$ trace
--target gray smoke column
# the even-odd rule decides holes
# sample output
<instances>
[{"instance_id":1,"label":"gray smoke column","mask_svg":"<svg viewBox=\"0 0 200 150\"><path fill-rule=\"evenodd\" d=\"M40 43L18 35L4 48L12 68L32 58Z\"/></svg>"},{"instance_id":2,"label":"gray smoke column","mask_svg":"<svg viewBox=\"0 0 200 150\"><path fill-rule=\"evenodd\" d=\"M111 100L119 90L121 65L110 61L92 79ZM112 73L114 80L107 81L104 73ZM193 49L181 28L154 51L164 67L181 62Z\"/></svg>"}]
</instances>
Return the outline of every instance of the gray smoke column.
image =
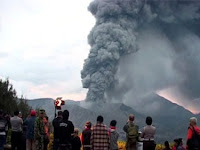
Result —
<instances>
[{"instance_id":1,"label":"gray smoke column","mask_svg":"<svg viewBox=\"0 0 200 150\"><path fill-rule=\"evenodd\" d=\"M172 47L175 45L174 42L178 40L173 34L168 34L168 31L174 33L168 29L164 29L170 25L186 25L190 26L192 20L194 25L199 23L199 8L200 4L199 1L190 1L176 0L172 1L158 0L155 1L151 0L94 0L89 7L89 11L96 17L96 23L89 35L88 39L91 49L88 57L85 61L83 69L81 72L82 83L84 88L89 88L86 101L106 101L105 96L118 86L118 81L120 77L115 75L119 70L119 64L122 58L125 58L132 55L140 49L141 42L138 43L138 39L140 34L147 25L155 29L158 28L165 32L165 37L174 39L174 41L168 40ZM125 76L137 78L137 74L131 75L130 70L127 68L129 75L123 72ZM126 94L126 90L123 86L119 91L118 94ZM123 80L126 82L124 86L130 90L134 85L127 86L129 81ZM165 84L161 85L163 86L158 85L157 88L164 88ZM177 53L175 49L171 48L169 49ZM141 52L142 56L146 52ZM130 60L135 59L132 56ZM177 71L181 72L178 67ZM199 30L196 26L197 32ZM170 82L166 85L169 86ZM157 32L151 32L156 34ZM159 89L153 88L155 90Z\"/></svg>"}]
</instances>

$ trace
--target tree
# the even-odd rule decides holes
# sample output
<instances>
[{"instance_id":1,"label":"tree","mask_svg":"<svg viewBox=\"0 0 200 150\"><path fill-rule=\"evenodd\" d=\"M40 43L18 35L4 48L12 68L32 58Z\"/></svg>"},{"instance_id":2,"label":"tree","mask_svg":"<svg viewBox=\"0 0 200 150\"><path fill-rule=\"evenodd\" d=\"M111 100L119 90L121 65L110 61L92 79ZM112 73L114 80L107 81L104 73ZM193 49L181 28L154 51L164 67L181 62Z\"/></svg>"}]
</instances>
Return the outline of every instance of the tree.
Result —
<instances>
[{"instance_id":1,"label":"tree","mask_svg":"<svg viewBox=\"0 0 200 150\"><path fill-rule=\"evenodd\" d=\"M27 104L25 99L23 97L20 99L18 99L17 94L15 90L14 88L13 90L13 85L10 83L8 77L4 82L1 78L0 81L0 109L7 113L12 114L13 114L14 111L18 110L22 112L22 114L27 115L29 113L30 109L30 108ZM26 117L25 115L24 117Z\"/></svg>"}]
</instances>

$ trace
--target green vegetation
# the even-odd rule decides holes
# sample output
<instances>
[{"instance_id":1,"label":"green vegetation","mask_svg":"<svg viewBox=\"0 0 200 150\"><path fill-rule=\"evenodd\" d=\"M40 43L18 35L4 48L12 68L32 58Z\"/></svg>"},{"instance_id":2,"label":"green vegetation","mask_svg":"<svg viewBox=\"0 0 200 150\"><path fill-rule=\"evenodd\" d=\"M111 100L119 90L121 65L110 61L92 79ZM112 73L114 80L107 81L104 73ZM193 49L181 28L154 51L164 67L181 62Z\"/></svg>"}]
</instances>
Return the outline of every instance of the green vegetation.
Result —
<instances>
[{"instance_id":1,"label":"green vegetation","mask_svg":"<svg viewBox=\"0 0 200 150\"><path fill-rule=\"evenodd\" d=\"M13 87L13 86L9 81L9 79L6 79L4 82L1 78L0 81L0 109L9 114L13 114L14 112L14 111L18 110L22 113L24 118L27 117L28 113L29 113L31 108L30 108L26 102L25 98L23 98L23 96L20 98L17 97L17 95L16 91Z\"/></svg>"}]
</instances>

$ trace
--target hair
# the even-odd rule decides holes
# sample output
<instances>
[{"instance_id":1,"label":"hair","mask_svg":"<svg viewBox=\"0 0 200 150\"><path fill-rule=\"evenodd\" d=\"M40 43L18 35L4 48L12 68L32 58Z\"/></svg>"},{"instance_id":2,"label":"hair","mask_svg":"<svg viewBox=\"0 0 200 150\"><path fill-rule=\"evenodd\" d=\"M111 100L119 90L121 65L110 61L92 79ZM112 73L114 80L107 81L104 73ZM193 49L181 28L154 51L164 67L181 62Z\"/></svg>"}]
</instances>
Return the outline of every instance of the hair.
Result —
<instances>
[{"instance_id":1,"label":"hair","mask_svg":"<svg viewBox=\"0 0 200 150\"><path fill-rule=\"evenodd\" d=\"M44 116L44 119L45 117L48 122L48 116Z\"/></svg>"},{"instance_id":2,"label":"hair","mask_svg":"<svg viewBox=\"0 0 200 150\"><path fill-rule=\"evenodd\" d=\"M196 125L197 123L197 118L196 117L192 117L190 118L190 122L192 125Z\"/></svg>"},{"instance_id":3,"label":"hair","mask_svg":"<svg viewBox=\"0 0 200 150\"><path fill-rule=\"evenodd\" d=\"M78 134L79 132L78 128L75 128L74 131L75 134Z\"/></svg>"},{"instance_id":4,"label":"hair","mask_svg":"<svg viewBox=\"0 0 200 150\"><path fill-rule=\"evenodd\" d=\"M135 115L131 114L129 116L129 121L134 121L134 116Z\"/></svg>"},{"instance_id":5,"label":"hair","mask_svg":"<svg viewBox=\"0 0 200 150\"><path fill-rule=\"evenodd\" d=\"M166 140L164 144L167 149L169 149L170 148L168 140L167 142Z\"/></svg>"},{"instance_id":6,"label":"hair","mask_svg":"<svg viewBox=\"0 0 200 150\"><path fill-rule=\"evenodd\" d=\"M114 126L115 127L117 123L117 121L116 120L112 120L110 123L110 126Z\"/></svg>"},{"instance_id":7,"label":"hair","mask_svg":"<svg viewBox=\"0 0 200 150\"><path fill-rule=\"evenodd\" d=\"M68 120L69 116L69 111L68 110L64 110L63 113L63 118L64 120Z\"/></svg>"},{"instance_id":8,"label":"hair","mask_svg":"<svg viewBox=\"0 0 200 150\"><path fill-rule=\"evenodd\" d=\"M152 123L152 119L149 115L147 118L146 116L146 123L147 125L151 125Z\"/></svg>"},{"instance_id":9,"label":"hair","mask_svg":"<svg viewBox=\"0 0 200 150\"><path fill-rule=\"evenodd\" d=\"M97 122L98 122L102 123L103 121L104 120L102 116L98 116L97 118Z\"/></svg>"},{"instance_id":10,"label":"hair","mask_svg":"<svg viewBox=\"0 0 200 150\"><path fill-rule=\"evenodd\" d=\"M14 114L16 116L20 115L19 114L19 111L15 111Z\"/></svg>"},{"instance_id":11,"label":"hair","mask_svg":"<svg viewBox=\"0 0 200 150\"><path fill-rule=\"evenodd\" d=\"M89 128L91 128L92 124L90 121L88 121L85 123L85 127L86 126Z\"/></svg>"},{"instance_id":12,"label":"hair","mask_svg":"<svg viewBox=\"0 0 200 150\"><path fill-rule=\"evenodd\" d=\"M62 111L58 111L58 116L62 116L63 114L63 112Z\"/></svg>"},{"instance_id":13,"label":"hair","mask_svg":"<svg viewBox=\"0 0 200 150\"><path fill-rule=\"evenodd\" d=\"M1 109L0 111L0 115L3 115L3 111Z\"/></svg>"}]
</instances>

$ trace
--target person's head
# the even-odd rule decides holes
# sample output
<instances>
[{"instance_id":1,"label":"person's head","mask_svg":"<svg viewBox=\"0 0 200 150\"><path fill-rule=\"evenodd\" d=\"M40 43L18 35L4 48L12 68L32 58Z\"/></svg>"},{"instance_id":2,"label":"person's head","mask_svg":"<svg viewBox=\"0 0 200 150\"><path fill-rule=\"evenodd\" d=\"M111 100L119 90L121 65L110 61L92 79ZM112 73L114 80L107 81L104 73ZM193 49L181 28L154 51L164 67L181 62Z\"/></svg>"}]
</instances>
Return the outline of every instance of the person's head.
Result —
<instances>
[{"instance_id":1,"label":"person's head","mask_svg":"<svg viewBox=\"0 0 200 150\"><path fill-rule=\"evenodd\" d=\"M146 116L146 123L147 125L151 125L152 123L152 119L149 115L147 118Z\"/></svg>"},{"instance_id":2,"label":"person's head","mask_svg":"<svg viewBox=\"0 0 200 150\"><path fill-rule=\"evenodd\" d=\"M92 125L90 121L88 121L85 123L85 127L90 128L91 128Z\"/></svg>"},{"instance_id":3,"label":"person's head","mask_svg":"<svg viewBox=\"0 0 200 150\"><path fill-rule=\"evenodd\" d=\"M103 123L103 117L101 115L97 117L97 122L102 123Z\"/></svg>"},{"instance_id":4,"label":"person's head","mask_svg":"<svg viewBox=\"0 0 200 150\"><path fill-rule=\"evenodd\" d=\"M45 110L44 109L40 109L39 112L39 117L43 119L45 115Z\"/></svg>"},{"instance_id":5,"label":"person's head","mask_svg":"<svg viewBox=\"0 0 200 150\"><path fill-rule=\"evenodd\" d=\"M68 110L64 110L63 113L63 118L64 120L68 120L69 116L69 111Z\"/></svg>"},{"instance_id":6,"label":"person's head","mask_svg":"<svg viewBox=\"0 0 200 150\"><path fill-rule=\"evenodd\" d=\"M174 139L174 146L176 146L176 147L180 145L180 143L179 139Z\"/></svg>"},{"instance_id":7,"label":"person's head","mask_svg":"<svg viewBox=\"0 0 200 150\"><path fill-rule=\"evenodd\" d=\"M117 123L117 121L116 120L112 120L110 123L110 127L111 126L115 127Z\"/></svg>"},{"instance_id":8,"label":"person's head","mask_svg":"<svg viewBox=\"0 0 200 150\"><path fill-rule=\"evenodd\" d=\"M75 128L74 131L74 135L78 136L79 131L78 128Z\"/></svg>"},{"instance_id":9,"label":"person's head","mask_svg":"<svg viewBox=\"0 0 200 150\"><path fill-rule=\"evenodd\" d=\"M168 140L167 142L166 140L164 144L167 149L169 149L170 148Z\"/></svg>"},{"instance_id":10,"label":"person's head","mask_svg":"<svg viewBox=\"0 0 200 150\"><path fill-rule=\"evenodd\" d=\"M30 116L31 115L32 116L36 116L36 111L35 110L31 110Z\"/></svg>"},{"instance_id":11,"label":"person's head","mask_svg":"<svg viewBox=\"0 0 200 150\"><path fill-rule=\"evenodd\" d=\"M44 116L43 119L43 121L45 124L48 123L48 116Z\"/></svg>"},{"instance_id":12,"label":"person's head","mask_svg":"<svg viewBox=\"0 0 200 150\"><path fill-rule=\"evenodd\" d=\"M57 117L63 117L63 112L62 111L58 111L57 115L59 116Z\"/></svg>"},{"instance_id":13,"label":"person's head","mask_svg":"<svg viewBox=\"0 0 200 150\"><path fill-rule=\"evenodd\" d=\"M14 112L14 116L18 116L19 115L19 111L18 110Z\"/></svg>"},{"instance_id":14,"label":"person's head","mask_svg":"<svg viewBox=\"0 0 200 150\"><path fill-rule=\"evenodd\" d=\"M191 117L190 120L190 125L196 125L197 123L197 118L195 117Z\"/></svg>"},{"instance_id":15,"label":"person's head","mask_svg":"<svg viewBox=\"0 0 200 150\"><path fill-rule=\"evenodd\" d=\"M133 122L134 120L134 116L135 115L131 114L129 116L129 121Z\"/></svg>"}]
</instances>

